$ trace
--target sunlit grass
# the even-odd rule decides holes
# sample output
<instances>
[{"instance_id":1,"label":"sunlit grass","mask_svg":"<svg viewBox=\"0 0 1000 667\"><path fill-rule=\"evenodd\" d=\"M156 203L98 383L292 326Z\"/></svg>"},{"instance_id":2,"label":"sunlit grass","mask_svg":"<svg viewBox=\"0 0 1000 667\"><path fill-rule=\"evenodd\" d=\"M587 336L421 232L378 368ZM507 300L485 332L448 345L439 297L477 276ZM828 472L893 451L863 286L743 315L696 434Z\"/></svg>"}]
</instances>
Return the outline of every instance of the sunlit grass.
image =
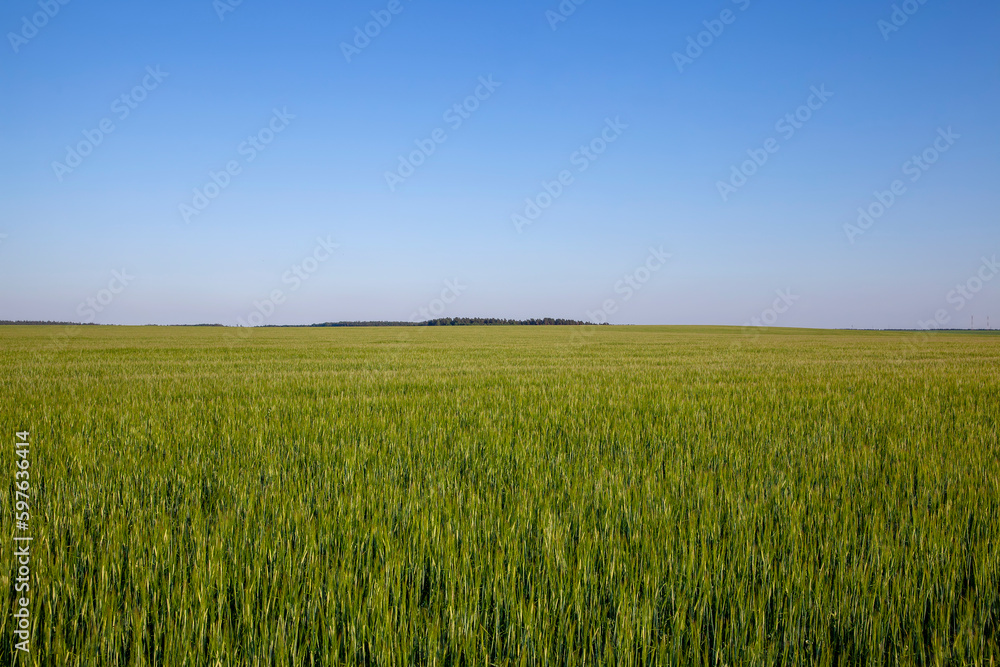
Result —
<instances>
[{"instance_id":1,"label":"sunlit grass","mask_svg":"<svg viewBox=\"0 0 1000 667\"><path fill-rule=\"evenodd\" d=\"M981 335L790 331L748 334L738 329L570 327L255 330L246 338L229 329L78 328L56 341L57 327L1 327L0 424L9 442L0 455L10 491L2 497L1 533L12 535L13 432L32 431L34 664L82 665L577 664L997 664L1000 608L1000 337ZM0 572L0 664L12 661L12 559L5 556Z\"/></svg>"}]
</instances>

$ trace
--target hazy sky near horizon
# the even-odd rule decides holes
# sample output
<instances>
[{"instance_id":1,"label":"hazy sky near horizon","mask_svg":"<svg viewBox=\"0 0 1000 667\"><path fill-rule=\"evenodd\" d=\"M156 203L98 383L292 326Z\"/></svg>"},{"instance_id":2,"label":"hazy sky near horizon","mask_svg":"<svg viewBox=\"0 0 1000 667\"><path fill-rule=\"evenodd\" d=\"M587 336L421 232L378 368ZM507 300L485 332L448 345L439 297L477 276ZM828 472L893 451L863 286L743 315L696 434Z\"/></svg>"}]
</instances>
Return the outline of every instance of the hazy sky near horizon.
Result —
<instances>
[{"instance_id":1,"label":"hazy sky near horizon","mask_svg":"<svg viewBox=\"0 0 1000 667\"><path fill-rule=\"evenodd\" d=\"M1000 5L993 1L818 2L724 0L702 3L414 0L267 3L256 0L101 3L12 0L0 10L0 284L0 319L66 320L121 324L221 323L280 324L459 316L554 317L643 324L745 324L755 319L777 326L911 328L937 317L943 326L1000 324L1000 234Z\"/></svg>"}]
</instances>

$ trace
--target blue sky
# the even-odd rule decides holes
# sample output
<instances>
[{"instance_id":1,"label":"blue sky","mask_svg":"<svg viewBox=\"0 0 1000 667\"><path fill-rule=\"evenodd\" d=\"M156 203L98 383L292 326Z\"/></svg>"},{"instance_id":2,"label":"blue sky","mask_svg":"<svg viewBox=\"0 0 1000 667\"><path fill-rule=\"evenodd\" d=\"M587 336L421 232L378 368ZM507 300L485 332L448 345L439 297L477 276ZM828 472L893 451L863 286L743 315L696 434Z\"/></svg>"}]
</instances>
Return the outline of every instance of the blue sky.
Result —
<instances>
[{"instance_id":1,"label":"blue sky","mask_svg":"<svg viewBox=\"0 0 1000 667\"><path fill-rule=\"evenodd\" d=\"M853 0L837 3L744 0L683 4L596 0L557 2L368 1L343 3L182 0L171 3L101 3L12 0L0 10L0 285L0 319L72 320L122 324L211 322L289 324L362 319L409 320L424 311L436 316L562 317L648 324L745 324L756 319L779 326L912 328L944 312L949 326L1000 320L1000 275L983 263L1000 252L997 213L1000 202L1000 6L993 2L928 0L894 3ZM858 207L871 210L896 181L898 196L864 229L857 227ZM926 151L933 164L911 162Z\"/></svg>"}]
</instances>

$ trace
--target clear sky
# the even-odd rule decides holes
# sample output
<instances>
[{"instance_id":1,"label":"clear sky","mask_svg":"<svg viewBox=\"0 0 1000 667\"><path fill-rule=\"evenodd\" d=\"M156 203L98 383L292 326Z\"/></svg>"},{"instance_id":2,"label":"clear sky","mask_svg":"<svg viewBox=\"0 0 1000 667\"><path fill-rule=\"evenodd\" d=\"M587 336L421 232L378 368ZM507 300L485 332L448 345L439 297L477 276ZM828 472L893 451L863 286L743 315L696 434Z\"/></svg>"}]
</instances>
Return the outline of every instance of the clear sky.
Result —
<instances>
[{"instance_id":1,"label":"clear sky","mask_svg":"<svg viewBox=\"0 0 1000 667\"><path fill-rule=\"evenodd\" d=\"M777 326L912 327L942 315L949 325L1000 324L1000 272L987 261L1000 253L1000 5L991 0L818 2L750 0L674 3L628 0L545 1L369 0L362 2L179 0L170 3L9 0L0 13L0 318L142 323L285 324L430 316L558 317L649 324L745 324L756 318ZM875 214L859 224L859 207Z\"/></svg>"}]
</instances>

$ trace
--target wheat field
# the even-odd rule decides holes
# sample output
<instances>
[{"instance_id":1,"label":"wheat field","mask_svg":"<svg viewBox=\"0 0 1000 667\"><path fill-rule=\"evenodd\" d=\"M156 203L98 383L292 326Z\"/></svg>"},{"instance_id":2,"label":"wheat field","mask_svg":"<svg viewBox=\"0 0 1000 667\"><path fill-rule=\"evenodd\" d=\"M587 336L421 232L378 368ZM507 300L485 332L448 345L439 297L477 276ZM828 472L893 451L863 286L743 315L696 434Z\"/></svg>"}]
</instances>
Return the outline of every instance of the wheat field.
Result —
<instances>
[{"instance_id":1,"label":"wheat field","mask_svg":"<svg viewBox=\"0 0 1000 667\"><path fill-rule=\"evenodd\" d=\"M996 665L1000 660L1000 337L985 333L901 333L661 327L433 327L338 329L129 328L0 326L0 424L8 444L0 454L8 484L0 515L3 536L14 534L14 432L31 433L32 651L24 664L71 665ZM5 536L0 581L2 609L14 607L14 559ZM18 664L11 613L0 615L0 664Z\"/></svg>"}]
</instances>

